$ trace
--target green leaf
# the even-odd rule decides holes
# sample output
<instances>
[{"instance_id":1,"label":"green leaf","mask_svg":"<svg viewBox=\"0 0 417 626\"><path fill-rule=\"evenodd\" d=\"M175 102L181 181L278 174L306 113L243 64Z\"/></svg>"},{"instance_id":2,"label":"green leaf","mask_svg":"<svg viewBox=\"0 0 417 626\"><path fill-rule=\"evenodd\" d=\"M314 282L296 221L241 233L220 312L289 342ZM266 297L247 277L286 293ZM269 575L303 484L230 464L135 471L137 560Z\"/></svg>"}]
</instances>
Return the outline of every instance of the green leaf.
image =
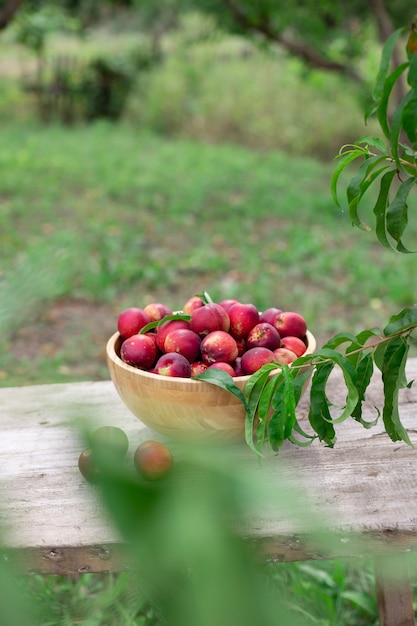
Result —
<instances>
[{"instance_id":1,"label":"green leaf","mask_svg":"<svg viewBox=\"0 0 417 626\"><path fill-rule=\"evenodd\" d=\"M413 87L417 85L417 55L412 53L409 64L409 69L407 77L407 81L409 85Z\"/></svg>"},{"instance_id":2,"label":"green leaf","mask_svg":"<svg viewBox=\"0 0 417 626\"><path fill-rule=\"evenodd\" d=\"M331 419L328 400L325 391L328 378L334 367L334 362L328 362L318 365L313 375L310 393L310 407L308 417L311 425L313 429L317 434L320 440L325 442L329 447L333 447L336 441L336 434Z\"/></svg>"},{"instance_id":3,"label":"green leaf","mask_svg":"<svg viewBox=\"0 0 417 626\"><path fill-rule=\"evenodd\" d=\"M284 365L282 369L284 380L284 409L285 413L284 432L284 439L287 439L292 434L293 428L296 422L296 411L297 401L294 386L294 377L292 371L288 366ZM274 401L272 406L276 408Z\"/></svg>"},{"instance_id":4,"label":"green leaf","mask_svg":"<svg viewBox=\"0 0 417 626\"><path fill-rule=\"evenodd\" d=\"M277 449L271 437L270 424L270 420L273 414L272 407L272 400L273 396L280 397L280 388L283 382L283 376L281 372L277 377L269 380L262 395L258 410L258 419L259 419L256 430L257 445L259 450L263 446L266 438L273 451Z\"/></svg>"},{"instance_id":5,"label":"green leaf","mask_svg":"<svg viewBox=\"0 0 417 626\"><path fill-rule=\"evenodd\" d=\"M213 303L213 301L210 295L207 291L203 291L196 294L195 295L202 298L202 299L205 304L212 303Z\"/></svg>"},{"instance_id":6,"label":"green leaf","mask_svg":"<svg viewBox=\"0 0 417 626\"><path fill-rule=\"evenodd\" d=\"M391 134L388 108L389 110L389 100L394 86L397 82L402 74L408 66L408 63L403 63L402 65L398 66L386 80L377 109L377 118L382 130L387 138L390 140Z\"/></svg>"},{"instance_id":7,"label":"green leaf","mask_svg":"<svg viewBox=\"0 0 417 626\"><path fill-rule=\"evenodd\" d=\"M376 112L378 108L378 104L377 102L373 102L370 106L369 105L365 111L364 120L365 124L367 124L369 118L373 116Z\"/></svg>"},{"instance_id":8,"label":"green leaf","mask_svg":"<svg viewBox=\"0 0 417 626\"><path fill-rule=\"evenodd\" d=\"M309 447L314 441L317 437L318 436L311 436L301 431L302 437L303 435L306 439L302 441L298 440L294 435L291 435L288 439L289 442L299 447ZM294 425L294 430L296 430L296 426L299 424Z\"/></svg>"},{"instance_id":9,"label":"green leaf","mask_svg":"<svg viewBox=\"0 0 417 626\"><path fill-rule=\"evenodd\" d=\"M329 340L322 348L334 350L341 347L344 344L348 344L344 349L345 354L350 362L351 362L354 367L357 360L361 356L356 352L362 348L362 344L358 343L357 337L350 333L339 333Z\"/></svg>"},{"instance_id":10,"label":"green leaf","mask_svg":"<svg viewBox=\"0 0 417 626\"><path fill-rule=\"evenodd\" d=\"M405 367L409 348L409 344L404 337L396 337L389 342L384 354L384 360L382 368L382 377L384 389L384 396L383 419L386 432L393 442L401 440L412 446L412 444L407 433L400 420L398 405L398 395L405 379Z\"/></svg>"},{"instance_id":11,"label":"green leaf","mask_svg":"<svg viewBox=\"0 0 417 626\"><path fill-rule=\"evenodd\" d=\"M186 321L190 320L190 316L182 313L174 313L169 315L164 316L161 320L151 322L140 329L139 334L143 334L150 331L168 321L173 320L186 320Z\"/></svg>"},{"instance_id":12,"label":"green leaf","mask_svg":"<svg viewBox=\"0 0 417 626\"><path fill-rule=\"evenodd\" d=\"M411 253L403 244L401 239L408 223L408 208L407 201L410 191L416 183L416 178L414 177L405 180L400 186L394 198L389 205L386 211L386 227L388 232L397 244L397 248L400 252Z\"/></svg>"},{"instance_id":13,"label":"green leaf","mask_svg":"<svg viewBox=\"0 0 417 626\"><path fill-rule=\"evenodd\" d=\"M256 448L260 453L262 449L268 432L269 421L271 410L272 397L275 393L277 388L282 380L282 373L281 373L268 379L260 395L257 410L256 419L257 417L256 434ZM268 435L268 440L270 444L272 443Z\"/></svg>"},{"instance_id":14,"label":"green leaf","mask_svg":"<svg viewBox=\"0 0 417 626\"><path fill-rule=\"evenodd\" d=\"M360 157L364 157L367 151L362 148L357 148L350 151L345 152L338 156L339 162L333 173L331 181L331 191L332 197L335 203L339 208L344 209L338 198L337 187L340 176L347 166L354 160Z\"/></svg>"},{"instance_id":15,"label":"green leaf","mask_svg":"<svg viewBox=\"0 0 417 626\"><path fill-rule=\"evenodd\" d=\"M391 59L398 40L404 33L406 29L403 27L393 32L387 39L383 47L381 57L379 69L373 92L374 99L377 100L381 97L384 89L385 80L390 67Z\"/></svg>"},{"instance_id":16,"label":"green leaf","mask_svg":"<svg viewBox=\"0 0 417 626\"><path fill-rule=\"evenodd\" d=\"M245 438L246 442L253 451L259 454L263 444L262 428L266 428L264 424L257 424L257 429L259 426L258 436L260 436L262 441L258 441L254 442L254 434L255 422L257 415L258 407L260 399L272 370L276 368L276 364L267 364L251 375L245 386L244 393L246 404L245 431Z\"/></svg>"},{"instance_id":17,"label":"green leaf","mask_svg":"<svg viewBox=\"0 0 417 626\"><path fill-rule=\"evenodd\" d=\"M316 439L316 435L309 434L304 431L297 419L297 415L295 415L295 421L293 425L293 432L288 436L288 440L297 446L304 447L309 446ZM312 373L308 369L304 371L298 371L293 381L294 397L296 405L297 406L302 396L306 384ZM294 433L296 433L302 437L305 441L301 441L295 438ZM292 364L292 372L294 368Z\"/></svg>"},{"instance_id":18,"label":"green leaf","mask_svg":"<svg viewBox=\"0 0 417 626\"><path fill-rule=\"evenodd\" d=\"M389 322L383 330L385 336L387 337L398 333L402 333L408 331L417 327L417 304L412 307L408 307L404 308L401 312L395 315L391 316Z\"/></svg>"},{"instance_id":19,"label":"green leaf","mask_svg":"<svg viewBox=\"0 0 417 626\"><path fill-rule=\"evenodd\" d=\"M405 106L403 112L402 122L403 128L410 142L415 146L417 138L417 90L415 85L413 89L413 94L408 102Z\"/></svg>"},{"instance_id":20,"label":"green leaf","mask_svg":"<svg viewBox=\"0 0 417 626\"><path fill-rule=\"evenodd\" d=\"M380 338L382 333L381 329L374 327L375 328L365 330L358 333L356 337L357 340L359 344L363 346L371 337L375 337Z\"/></svg>"},{"instance_id":21,"label":"green leaf","mask_svg":"<svg viewBox=\"0 0 417 626\"><path fill-rule=\"evenodd\" d=\"M378 137L366 135L358 139L354 144L357 145L365 144L367 150L369 146L373 146L385 155L387 154L387 148L384 141Z\"/></svg>"},{"instance_id":22,"label":"green leaf","mask_svg":"<svg viewBox=\"0 0 417 626\"><path fill-rule=\"evenodd\" d=\"M384 361L384 357L387 346L387 342L382 342L375 348L373 357L374 359L375 364L378 368L381 372L382 370Z\"/></svg>"},{"instance_id":23,"label":"green leaf","mask_svg":"<svg viewBox=\"0 0 417 626\"><path fill-rule=\"evenodd\" d=\"M385 165L383 168L379 169L370 176L373 169L380 163L386 160L386 156L373 156L364 160L357 173L351 180L347 188L347 195L349 214L352 221L352 224L368 232L370 229L360 218L358 212L359 204L363 196L371 184L389 165Z\"/></svg>"},{"instance_id":24,"label":"green leaf","mask_svg":"<svg viewBox=\"0 0 417 626\"><path fill-rule=\"evenodd\" d=\"M293 384L293 376L288 365L284 365L282 369L282 374L281 379L274 391L272 402L273 411L268 424L268 438L272 447L276 452L281 447L283 442L291 436L296 420L296 402Z\"/></svg>"},{"instance_id":25,"label":"green leaf","mask_svg":"<svg viewBox=\"0 0 417 626\"><path fill-rule=\"evenodd\" d=\"M323 345L323 348L328 349L335 349L341 345L348 342L352 343L357 343L357 337L351 333L346 332L342 333L339 333L333 336L327 343Z\"/></svg>"},{"instance_id":26,"label":"green leaf","mask_svg":"<svg viewBox=\"0 0 417 626\"><path fill-rule=\"evenodd\" d=\"M246 410L249 410L243 393L240 388L236 386L231 375L224 371L212 368L214 369L208 369L194 377L193 380L198 380L213 384L231 393L241 401Z\"/></svg>"},{"instance_id":27,"label":"green leaf","mask_svg":"<svg viewBox=\"0 0 417 626\"><path fill-rule=\"evenodd\" d=\"M387 172L381 178L379 194L373 210L376 220L376 228L375 230L377 238L382 245L388 248L394 249L387 236L386 219L386 211L389 204L389 194L392 182L396 174L395 170Z\"/></svg>"},{"instance_id":28,"label":"green leaf","mask_svg":"<svg viewBox=\"0 0 417 626\"><path fill-rule=\"evenodd\" d=\"M347 394L344 407L342 407L342 411L338 418L325 418L330 420L333 424L340 423L350 416L358 401L359 395L356 385L357 385L357 376L355 368L353 367L348 358L336 351L327 349L322 349L315 352L315 357L321 357L325 359L324 364L326 364L326 360L330 360L333 364L338 366L342 372L347 390ZM323 364L316 364L316 371L321 368Z\"/></svg>"},{"instance_id":29,"label":"green leaf","mask_svg":"<svg viewBox=\"0 0 417 626\"><path fill-rule=\"evenodd\" d=\"M256 413L260 397L270 374L275 369L277 369L276 364L268 364L265 365L252 375L250 377L245 386L244 393L249 412L254 415Z\"/></svg>"},{"instance_id":30,"label":"green leaf","mask_svg":"<svg viewBox=\"0 0 417 626\"><path fill-rule=\"evenodd\" d=\"M304 391L305 386L307 382L311 375L310 368L306 368L298 369L299 359L298 359L292 363L291 367L291 371L293 374L293 381L292 383L294 391L294 396L296 404L298 405Z\"/></svg>"},{"instance_id":31,"label":"green leaf","mask_svg":"<svg viewBox=\"0 0 417 626\"><path fill-rule=\"evenodd\" d=\"M356 386L359 394L358 402L351 415L354 419L362 424L365 428L369 428L375 425L379 419L380 413L377 408L377 415L376 419L369 422L362 419L362 404L365 399L365 395L373 374L374 368L373 356L370 352L366 354L363 354L356 368L357 376L357 382Z\"/></svg>"},{"instance_id":32,"label":"green leaf","mask_svg":"<svg viewBox=\"0 0 417 626\"><path fill-rule=\"evenodd\" d=\"M404 109L412 98L412 93L408 92L404 97L394 112L392 120L391 130L389 139L392 153L396 166L399 171L405 171L402 164L400 160L399 151L399 147L401 146L400 137L402 127L403 113Z\"/></svg>"},{"instance_id":33,"label":"green leaf","mask_svg":"<svg viewBox=\"0 0 417 626\"><path fill-rule=\"evenodd\" d=\"M368 593L356 590L347 590L341 592L340 596L342 599L352 603L355 606L359 607L362 611L366 613L373 619L376 614L377 610L376 604L374 599Z\"/></svg>"}]
</instances>

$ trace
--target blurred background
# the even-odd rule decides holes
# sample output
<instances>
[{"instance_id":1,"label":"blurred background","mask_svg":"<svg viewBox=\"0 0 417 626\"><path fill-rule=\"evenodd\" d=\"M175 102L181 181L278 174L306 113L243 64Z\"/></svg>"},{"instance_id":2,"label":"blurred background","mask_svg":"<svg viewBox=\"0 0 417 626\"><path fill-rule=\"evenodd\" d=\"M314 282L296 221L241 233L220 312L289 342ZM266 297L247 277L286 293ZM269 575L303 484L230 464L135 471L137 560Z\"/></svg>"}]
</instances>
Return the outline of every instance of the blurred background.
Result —
<instances>
[{"instance_id":1,"label":"blurred background","mask_svg":"<svg viewBox=\"0 0 417 626\"><path fill-rule=\"evenodd\" d=\"M191 296L206 289L214 300L233 298L254 303L260 309L272 306L303 313L319 345L339 331L354 332L386 324L390 316L415 302L415 257L387 251L378 244L374 234L353 229L347 214L333 204L329 185L339 149L364 135L379 134L375 119L364 123L364 113L370 103L383 43L394 29L411 24L413 7L404 0L337 1L211 0L55 0L0 0L0 386L109 379L104 353L106 340L115 330L121 309L160 301L177 310ZM365 562L275 565L268 579L281 586L307 624L376 624L372 564ZM124 613L130 582L122 576L115 581L87 575L72 581L32 576L32 591L48 614L42 624L106 624L103 606L115 609L109 624L162 624L153 607L132 605L130 621ZM410 209L409 246L416 249L416 212ZM103 616L94 620L89 612L98 597ZM373 228L373 216L365 202L362 218ZM401 61L404 47L399 46L396 60Z\"/></svg>"}]
</instances>

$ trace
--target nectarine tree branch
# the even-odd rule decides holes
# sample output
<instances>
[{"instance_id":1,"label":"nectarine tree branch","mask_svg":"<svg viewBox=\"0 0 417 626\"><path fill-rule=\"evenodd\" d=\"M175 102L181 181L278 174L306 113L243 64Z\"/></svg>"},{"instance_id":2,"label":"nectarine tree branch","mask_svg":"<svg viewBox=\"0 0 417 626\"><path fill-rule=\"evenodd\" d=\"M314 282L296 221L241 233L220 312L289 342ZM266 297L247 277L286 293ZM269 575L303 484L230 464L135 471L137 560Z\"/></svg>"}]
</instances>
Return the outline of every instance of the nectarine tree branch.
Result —
<instances>
[{"instance_id":1,"label":"nectarine tree branch","mask_svg":"<svg viewBox=\"0 0 417 626\"><path fill-rule=\"evenodd\" d=\"M238 25L248 32L254 32L263 36L266 40L279 45L295 56L301 59L314 68L341 73L347 75L356 82L362 84L363 80L362 78L351 64L344 64L325 57L302 41L298 41L273 28L265 15L256 20L250 18L236 0L223 0L224 4L228 9Z\"/></svg>"},{"instance_id":2,"label":"nectarine tree branch","mask_svg":"<svg viewBox=\"0 0 417 626\"><path fill-rule=\"evenodd\" d=\"M396 338L407 336L417 329L417 323L406 330L398 332L388 336L381 337L376 341L372 343L368 343L346 353L344 355L350 357L362 353L367 350L371 351L377 348L383 344L391 341ZM326 357L321 357L313 354L309 357L307 357L310 367L315 367L317 365L330 362L332 360ZM303 363L298 364L295 362L291 364L291 368L295 370L302 370L306 368L306 364L303 360Z\"/></svg>"}]
</instances>

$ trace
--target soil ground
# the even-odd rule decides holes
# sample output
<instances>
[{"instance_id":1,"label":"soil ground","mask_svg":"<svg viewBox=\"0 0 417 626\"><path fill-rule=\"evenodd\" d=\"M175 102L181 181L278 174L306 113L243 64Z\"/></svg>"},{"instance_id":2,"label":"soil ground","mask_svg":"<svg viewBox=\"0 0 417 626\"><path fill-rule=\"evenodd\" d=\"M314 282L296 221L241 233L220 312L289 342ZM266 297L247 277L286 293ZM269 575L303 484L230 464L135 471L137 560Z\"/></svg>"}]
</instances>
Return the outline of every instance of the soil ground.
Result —
<instances>
[{"instance_id":1,"label":"soil ground","mask_svg":"<svg viewBox=\"0 0 417 626\"><path fill-rule=\"evenodd\" d=\"M82 300L60 299L50 304L38 318L31 321L30 326L23 326L16 334L13 340L13 356L15 360L31 361L35 363L40 359L56 359L63 362L59 367L61 375L70 375L72 379L76 378L98 380L109 377L106 364L105 348L107 340L117 329L117 316L112 305L106 304L94 303ZM89 346L84 348L80 343L88 342ZM77 360L77 354L85 356Z\"/></svg>"}]
</instances>

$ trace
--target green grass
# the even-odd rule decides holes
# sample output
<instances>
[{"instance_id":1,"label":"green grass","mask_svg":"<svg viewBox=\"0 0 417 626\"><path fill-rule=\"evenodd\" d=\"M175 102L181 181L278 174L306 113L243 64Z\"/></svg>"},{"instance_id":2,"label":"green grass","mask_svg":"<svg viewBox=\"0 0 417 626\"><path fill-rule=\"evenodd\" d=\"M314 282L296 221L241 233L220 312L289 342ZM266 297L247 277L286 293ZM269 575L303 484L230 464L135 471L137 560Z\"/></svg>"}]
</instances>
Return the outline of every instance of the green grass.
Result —
<instances>
[{"instance_id":1,"label":"green grass","mask_svg":"<svg viewBox=\"0 0 417 626\"><path fill-rule=\"evenodd\" d=\"M29 602L36 607L36 614L35 623L44 626L71 626L75 624L83 624L87 626L160 626L160 622L154 611L141 596L133 576L125 573L119 575L105 574L101 575L83 574L71 577L50 575L46 576L34 575L27 580L20 580L20 589Z\"/></svg>"},{"instance_id":2,"label":"green grass","mask_svg":"<svg viewBox=\"0 0 417 626\"><path fill-rule=\"evenodd\" d=\"M291 563L268 563L265 569L265 582L280 599L283 605L294 611L294 616L300 618L302 626L378 626L378 617L372 559L336 559L328 561L310 561ZM85 626L163 626L164 622L157 612L146 602L132 573L123 573L119 575L106 575L82 574L74 577L33 575L28 579L21 579L18 585L23 596L36 607L36 626L71 626L79 623ZM410 555L410 568L413 595L417 590L417 564L415 555Z\"/></svg>"}]
</instances>

